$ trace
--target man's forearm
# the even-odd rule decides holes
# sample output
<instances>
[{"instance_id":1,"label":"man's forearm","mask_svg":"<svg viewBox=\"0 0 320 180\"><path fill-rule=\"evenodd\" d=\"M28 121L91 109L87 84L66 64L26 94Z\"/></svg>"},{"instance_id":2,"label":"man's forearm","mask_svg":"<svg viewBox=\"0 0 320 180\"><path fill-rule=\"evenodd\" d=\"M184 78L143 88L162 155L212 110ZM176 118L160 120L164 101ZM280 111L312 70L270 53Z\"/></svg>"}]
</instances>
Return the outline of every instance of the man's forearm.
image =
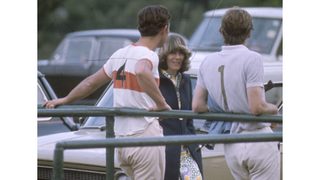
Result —
<instances>
[{"instance_id":1,"label":"man's forearm","mask_svg":"<svg viewBox=\"0 0 320 180\"><path fill-rule=\"evenodd\" d=\"M146 91L146 93L156 104L158 106L163 107L161 106L166 106L166 103L164 98L161 93L157 84L152 74L149 62L142 60L141 60L137 62L136 67L135 73L136 73L137 80L140 86L145 93Z\"/></svg>"},{"instance_id":2,"label":"man's forearm","mask_svg":"<svg viewBox=\"0 0 320 180\"><path fill-rule=\"evenodd\" d=\"M278 114L278 108L274 105L267 102L263 99L262 98L262 88L260 87L249 87L251 88L247 88L247 92L249 105L249 108L252 113L252 114L256 115L267 114Z\"/></svg>"},{"instance_id":3,"label":"man's forearm","mask_svg":"<svg viewBox=\"0 0 320 180\"><path fill-rule=\"evenodd\" d=\"M208 112L209 110L207 104L207 98L208 94L207 90L197 85L196 85L192 102L192 107L193 111L197 113Z\"/></svg>"},{"instance_id":4,"label":"man's forearm","mask_svg":"<svg viewBox=\"0 0 320 180\"><path fill-rule=\"evenodd\" d=\"M276 105L269 103L265 102L262 106L261 110L261 114L278 114L278 107L277 109Z\"/></svg>"},{"instance_id":5,"label":"man's forearm","mask_svg":"<svg viewBox=\"0 0 320 180\"><path fill-rule=\"evenodd\" d=\"M93 86L88 79L85 79L79 84L64 98L65 100L64 104L69 104L73 102L86 97L95 91L99 86Z\"/></svg>"},{"instance_id":6,"label":"man's forearm","mask_svg":"<svg viewBox=\"0 0 320 180\"><path fill-rule=\"evenodd\" d=\"M83 80L80 84L79 84L66 96L64 101L65 101L66 104L69 104L77 100L84 98L89 95L95 91L102 85L110 81L111 80L107 78L104 73L103 70L99 70L99 71Z\"/></svg>"}]
</instances>

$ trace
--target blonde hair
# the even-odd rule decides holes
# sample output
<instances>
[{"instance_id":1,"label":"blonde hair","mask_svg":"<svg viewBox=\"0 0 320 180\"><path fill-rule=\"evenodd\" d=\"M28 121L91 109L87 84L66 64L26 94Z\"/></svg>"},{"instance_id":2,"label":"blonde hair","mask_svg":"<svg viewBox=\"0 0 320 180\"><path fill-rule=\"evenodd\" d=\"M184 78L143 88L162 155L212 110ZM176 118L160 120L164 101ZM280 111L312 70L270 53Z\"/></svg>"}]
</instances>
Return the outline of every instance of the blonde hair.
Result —
<instances>
[{"instance_id":1,"label":"blonde hair","mask_svg":"<svg viewBox=\"0 0 320 180\"><path fill-rule=\"evenodd\" d=\"M225 44L235 45L244 43L245 41L249 36L251 30L253 30L252 18L248 12L236 6L227 11L225 15L222 18L221 22L221 26L219 30L222 35L223 35Z\"/></svg>"},{"instance_id":2,"label":"blonde hair","mask_svg":"<svg viewBox=\"0 0 320 180\"><path fill-rule=\"evenodd\" d=\"M188 50L187 45L183 37L177 34L173 33L171 33L168 37L164 45L160 48L158 52L159 58L159 69L163 69L166 70L168 69L167 60L167 56L169 53L176 52L180 52L184 54L184 60L183 60L181 68L179 70L180 74L181 73L185 71L188 71L190 67L190 61L189 59L192 53Z\"/></svg>"}]
</instances>

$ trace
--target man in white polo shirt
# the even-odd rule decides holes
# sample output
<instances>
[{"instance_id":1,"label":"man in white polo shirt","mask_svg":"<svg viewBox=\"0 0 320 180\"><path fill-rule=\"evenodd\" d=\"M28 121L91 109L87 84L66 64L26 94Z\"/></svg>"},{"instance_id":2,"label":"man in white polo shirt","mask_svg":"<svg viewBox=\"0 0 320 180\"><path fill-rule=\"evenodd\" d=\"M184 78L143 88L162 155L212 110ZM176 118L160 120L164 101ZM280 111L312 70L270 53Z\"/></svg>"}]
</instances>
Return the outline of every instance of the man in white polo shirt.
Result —
<instances>
[{"instance_id":1,"label":"man in white polo shirt","mask_svg":"<svg viewBox=\"0 0 320 180\"><path fill-rule=\"evenodd\" d=\"M227 11L225 15L222 17L220 31L224 39L226 46L222 46L221 52L212 53L205 58L200 66L198 74L198 79L194 94L192 107L195 112L204 112L209 111L207 105L207 98L208 94L225 112L236 113L245 113L257 115L264 114L278 114L278 110L276 106L265 101L263 78L264 73L261 55L248 49L246 45L248 38L250 38L253 27L251 16L244 10L234 7ZM240 180L275 180L280 179L280 152L277 146L277 142L260 142L258 143L233 143L224 145L226 161L235 179ZM273 124L269 123L247 122L239 122L233 121L230 134L238 133L242 134L251 133L272 133Z\"/></svg>"},{"instance_id":2,"label":"man in white polo shirt","mask_svg":"<svg viewBox=\"0 0 320 180\"><path fill-rule=\"evenodd\" d=\"M117 51L113 54L101 70L87 78L74 89L65 98L49 101L43 104L47 108L53 108L59 105L68 104L89 95L102 85L112 80L114 81L114 107L119 107L138 108L157 111L164 110L172 110L166 102L159 89L159 78L158 67L159 59L157 53L154 52L157 47L162 47L168 37L170 24L171 15L165 6L155 5L143 8L138 15L139 30L141 34L139 41ZM143 147L134 147L116 148L119 165L132 180L163 180L165 168L165 146L147 146ZM115 125L114 129L116 138L120 138L125 137L129 138L140 137L159 137L163 136L162 129L156 117L132 117L120 116L115 118Z\"/></svg>"}]
</instances>

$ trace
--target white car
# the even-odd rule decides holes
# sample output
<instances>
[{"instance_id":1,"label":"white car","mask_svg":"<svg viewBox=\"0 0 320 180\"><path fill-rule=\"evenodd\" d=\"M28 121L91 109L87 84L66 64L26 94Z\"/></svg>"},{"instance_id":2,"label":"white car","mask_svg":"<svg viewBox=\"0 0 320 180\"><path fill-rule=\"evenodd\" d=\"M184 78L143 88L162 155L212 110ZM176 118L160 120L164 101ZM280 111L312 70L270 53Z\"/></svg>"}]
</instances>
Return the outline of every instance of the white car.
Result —
<instances>
[{"instance_id":1,"label":"white car","mask_svg":"<svg viewBox=\"0 0 320 180\"><path fill-rule=\"evenodd\" d=\"M255 51L261 54L264 62L264 69L265 73L264 80L266 84L270 79L274 82L282 82L283 63L282 62L282 39L283 35L282 30L282 8L242 8L245 10L251 15L253 23L254 29L252 32L251 36L248 40L247 47L251 50ZM222 17L228 9L217 9L219 10L214 10L204 13L204 18L196 30L191 37L188 44L190 49L193 51L193 55L190 59L192 68L196 72L203 59L212 52L221 51L221 46L225 45L222 36L219 32ZM278 99L282 97L282 88L278 88L270 91L266 97L266 100L271 103L276 103Z\"/></svg>"}]
</instances>

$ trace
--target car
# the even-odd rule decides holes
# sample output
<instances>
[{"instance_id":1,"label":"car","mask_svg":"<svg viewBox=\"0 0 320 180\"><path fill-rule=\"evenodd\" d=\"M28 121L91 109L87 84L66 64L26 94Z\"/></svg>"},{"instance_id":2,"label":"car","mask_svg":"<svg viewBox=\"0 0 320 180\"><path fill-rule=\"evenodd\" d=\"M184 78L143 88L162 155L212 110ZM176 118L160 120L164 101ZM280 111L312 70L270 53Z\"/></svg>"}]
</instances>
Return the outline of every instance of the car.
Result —
<instances>
[{"instance_id":1,"label":"car","mask_svg":"<svg viewBox=\"0 0 320 180\"><path fill-rule=\"evenodd\" d=\"M283 37L282 28L282 8L260 7L253 7L249 8L241 8L248 12L251 15L254 28L252 32L251 36L248 40L247 45L248 48L261 54L264 64L264 79L266 84L270 80L274 82L282 82L283 65L282 56L282 41ZM219 32L222 17L228 9L219 9L213 10L204 13L204 18L190 38L188 44L189 48L193 51L193 55L190 59L192 68L197 69L200 65L203 59L212 52L221 51L221 46L225 45L222 36ZM282 96L282 88L278 88L270 91L266 97L266 100L271 103L275 103Z\"/></svg>"},{"instance_id":2,"label":"car","mask_svg":"<svg viewBox=\"0 0 320 180\"><path fill-rule=\"evenodd\" d=\"M69 117L38 117L37 120L37 136L43 136L45 135L57 133L74 131L79 130L79 125L73 122L73 120ZM45 75L38 71L37 74L37 102L40 106L45 102L49 100L56 99L58 98L48 82L45 77Z\"/></svg>"},{"instance_id":3,"label":"car","mask_svg":"<svg viewBox=\"0 0 320 180\"><path fill-rule=\"evenodd\" d=\"M67 96L69 92L87 77L93 74L103 67L109 58L115 51L128 45L133 42L137 42L140 37L140 32L136 29L102 29L98 30L91 30L74 32L67 34L52 55L49 60L38 60L38 70L45 74L47 79L59 98ZM94 105L107 86L107 84L105 84L92 94L81 100L77 101L71 104L84 105ZM187 42L188 40L184 37Z\"/></svg>"},{"instance_id":4,"label":"car","mask_svg":"<svg viewBox=\"0 0 320 180\"><path fill-rule=\"evenodd\" d=\"M37 154L38 158L38 179L51 179L52 175L54 151L56 143L60 141L81 140L91 140L106 139L106 134L105 130L106 128L105 117L87 117L78 131L72 132L60 133L46 136L38 137L38 150ZM106 175L106 148L95 148L91 149L69 149L64 152L64 177L68 177L67 179L81 179L82 177L85 179L104 179ZM206 148L201 148L204 177L206 179L223 179L228 180L234 179L226 163L224 155L224 148L223 144L216 144L214 150L209 150ZM111 82L96 104L97 107L113 107L113 83ZM208 131L203 126L205 119L194 119L194 124L197 134L208 134ZM120 180L120 177L129 180L129 179L119 167L119 164L115 158L114 164L115 180ZM197 73L191 73L196 71L189 71L186 73L190 74L193 88L194 90L197 80ZM276 86L270 82L266 87L271 87ZM282 131L282 126L280 125L276 131ZM281 146L281 154L282 152L282 144Z\"/></svg>"},{"instance_id":5,"label":"car","mask_svg":"<svg viewBox=\"0 0 320 180\"><path fill-rule=\"evenodd\" d=\"M128 45L132 42L138 41L140 37L139 31L135 29L100 29L96 30L90 30L73 32L66 35L54 52L48 60L38 60L38 70L45 74L47 79L56 93L58 97L64 97L78 84L87 77L98 71L115 51ZM107 86L108 85L104 85L95 92L82 100L75 102L74 104L94 105Z\"/></svg>"}]
</instances>

